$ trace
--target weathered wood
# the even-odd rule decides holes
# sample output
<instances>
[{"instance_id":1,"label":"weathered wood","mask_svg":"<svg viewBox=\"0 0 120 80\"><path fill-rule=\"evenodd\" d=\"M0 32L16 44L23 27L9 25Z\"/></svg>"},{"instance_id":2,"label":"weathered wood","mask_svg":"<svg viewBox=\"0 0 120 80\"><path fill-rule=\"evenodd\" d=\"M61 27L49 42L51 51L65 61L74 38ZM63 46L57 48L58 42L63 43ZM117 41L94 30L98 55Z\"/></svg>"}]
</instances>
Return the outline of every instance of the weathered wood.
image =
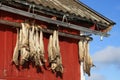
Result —
<instances>
[{"instance_id":1,"label":"weathered wood","mask_svg":"<svg viewBox=\"0 0 120 80\"><path fill-rule=\"evenodd\" d=\"M35 14L31 13L18 9L4 5L1 5L0 10L2 10L13 13L24 16L37 19L38 20L39 20L49 23L58 25L69 28L77 30L84 32L93 34L107 37L108 35L109 37L109 34L102 32L94 30L88 29L90 28L85 28L85 27L72 24L66 23L68 22L64 22L57 20L53 20L50 18Z\"/></svg>"},{"instance_id":2,"label":"weathered wood","mask_svg":"<svg viewBox=\"0 0 120 80\"><path fill-rule=\"evenodd\" d=\"M0 24L8 25L9 27L20 28L21 28L21 24L17 22L12 22L5 20L0 20ZM70 34L61 32L59 32L59 35L65 37L67 37L75 39L85 39L86 36L82 36ZM53 30L47 29L40 29L45 33L47 33L52 34L53 32ZM90 40L92 40L91 36L90 38L89 36Z\"/></svg>"},{"instance_id":3,"label":"weathered wood","mask_svg":"<svg viewBox=\"0 0 120 80\"><path fill-rule=\"evenodd\" d=\"M8 25L12 27L18 28L22 26L21 25L20 23L12 22L5 20L0 20L0 24Z\"/></svg>"}]
</instances>

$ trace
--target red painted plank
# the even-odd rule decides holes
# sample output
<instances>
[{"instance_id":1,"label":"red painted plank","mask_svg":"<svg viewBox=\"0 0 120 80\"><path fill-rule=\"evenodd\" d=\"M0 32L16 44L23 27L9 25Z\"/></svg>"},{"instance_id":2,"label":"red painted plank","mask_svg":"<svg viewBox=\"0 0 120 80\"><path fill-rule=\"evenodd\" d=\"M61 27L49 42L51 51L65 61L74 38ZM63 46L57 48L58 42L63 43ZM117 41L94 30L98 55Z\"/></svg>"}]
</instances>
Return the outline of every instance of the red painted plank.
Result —
<instances>
[{"instance_id":1,"label":"red painted plank","mask_svg":"<svg viewBox=\"0 0 120 80\"><path fill-rule=\"evenodd\" d=\"M79 75L81 74L77 73L76 72L80 71L78 67L79 67L78 62L78 56L77 51L78 53L77 49L78 48L74 46L78 45L74 42L74 40L66 38L63 39L63 37L61 43L60 41L61 45L61 51L63 60L64 72L64 76L63 74L64 80L78 80L80 79L78 75ZM75 77L76 74L78 78L76 79L75 79L76 75ZM77 65L77 69L76 67Z\"/></svg>"},{"instance_id":2,"label":"red painted plank","mask_svg":"<svg viewBox=\"0 0 120 80\"><path fill-rule=\"evenodd\" d=\"M0 77L3 77L4 76L3 72L4 68L4 34L5 28L1 27L4 25L0 25Z\"/></svg>"}]
</instances>

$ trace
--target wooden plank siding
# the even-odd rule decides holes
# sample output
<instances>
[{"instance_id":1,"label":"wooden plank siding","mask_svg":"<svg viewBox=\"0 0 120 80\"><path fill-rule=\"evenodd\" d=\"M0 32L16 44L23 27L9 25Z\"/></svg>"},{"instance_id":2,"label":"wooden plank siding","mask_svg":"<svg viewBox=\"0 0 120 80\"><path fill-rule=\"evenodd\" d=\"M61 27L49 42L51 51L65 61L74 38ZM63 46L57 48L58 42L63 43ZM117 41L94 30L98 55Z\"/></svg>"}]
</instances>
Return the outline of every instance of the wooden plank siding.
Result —
<instances>
[{"instance_id":1,"label":"wooden plank siding","mask_svg":"<svg viewBox=\"0 0 120 80\"><path fill-rule=\"evenodd\" d=\"M20 70L17 69L12 63L12 58L13 52L16 42L16 29L14 28L12 28L7 25L0 24L0 79L7 80L60 80L62 79L58 76L58 77L49 70L47 68L47 70L42 67L41 70L42 68L43 73L40 72L36 70L36 68L31 65L30 65L28 69L20 67ZM80 80L80 66L78 58L78 44L77 46L78 40L64 37L59 37L60 39L60 46L62 58L64 68L63 79L61 80L76 80ZM13 22L19 22L19 23L24 21L25 19L25 17L17 15L11 13L3 12L5 11L1 12L0 18L6 20ZM45 32L44 37L45 53L45 57L48 58L47 55L48 39L50 35L46 33ZM46 63L46 66L48 66L48 63ZM76 32L75 30L75 32L73 31L75 34ZM45 24L48 25L50 24ZM41 22L40 24L42 24Z\"/></svg>"}]
</instances>

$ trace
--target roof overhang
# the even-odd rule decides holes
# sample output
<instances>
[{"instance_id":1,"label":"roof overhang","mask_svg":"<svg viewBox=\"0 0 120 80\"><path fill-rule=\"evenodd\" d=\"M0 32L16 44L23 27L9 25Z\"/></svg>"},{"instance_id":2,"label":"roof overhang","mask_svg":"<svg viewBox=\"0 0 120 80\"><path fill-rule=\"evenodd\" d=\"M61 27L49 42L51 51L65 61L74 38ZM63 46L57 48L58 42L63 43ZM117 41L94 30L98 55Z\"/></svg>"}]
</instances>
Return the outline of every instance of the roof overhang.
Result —
<instances>
[{"instance_id":1,"label":"roof overhang","mask_svg":"<svg viewBox=\"0 0 120 80\"><path fill-rule=\"evenodd\" d=\"M65 22L59 21L60 20L53 21L49 18L42 16L39 15L30 13L30 14L27 11L27 15L26 16L26 11L21 10L20 12L22 12L19 14L21 15L33 18L33 14L35 17L36 15L36 20L38 17L39 16L39 18L44 17L46 19L42 21L44 21L50 23L59 25L70 28L84 32L93 34L107 37L108 36L110 35L106 33L111 29L114 24L115 26L115 22L114 22L111 20L105 17L94 10L90 8L86 5L81 2L77 1L79 0L74 0L88 10L100 17L102 18L109 23L110 23L109 25L102 22L97 22L96 20L92 20L85 17L84 18L78 15L74 14L72 14L68 12L59 11L55 9L51 9L50 7L46 7L42 5L38 5L34 3L27 2L26 0L0 0L1 8L0 7L1 11L3 7L4 6L4 9L7 4L6 11L7 11L18 14L20 13L17 13L13 11L9 11L9 8L17 7L16 9L18 10L17 8L22 8L24 7L25 9L29 9L31 6L34 7L34 11L39 12L37 13L42 13L44 14L54 16L52 15L59 17L59 18L63 18L64 15L66 15L67 19L70 21L74 21L79 23L79 22L83 21L87 23L88 24L93 24L97 25L98 28L99 26L99 30L92 30L88 28L85 27L87 26L80 26L73 24L69 24ZM103 30L105 31L103 32L101 32L100 29ZM32 16L30 16L31 14L32 14ZM21 14L22 13L23 11L23 14ZM38 21L39 20L41 19L38 19ZM2 4L6 4L4 5ZM13 7L10 7L11 6Z\"/></svg>"},{"instance_id":2,"label":"roof overhang","mask_svg":"<svg viewBox=\"0 0 120 80\"><path fill-rule=\"evenodd\" d=\"M83 26L73 25L75 24L70 24L66 22L63 22L58 20L54 20L50 18L43 16L32 13L25 11L15 8L1 4L0 6L0 10L6 11L12 13L24 16L37 19L38 20L39 20L49 23L59 25L64 27L73 29L78 30L84 32L93 34L107 37L108 36L110 35L105 32L102 32L94 30L89 29Z\"/></svg>"},{"instance_id":3,"label":"roof overhang","mask_svg":"<svg viewBox=\"0 0 120 80\"><path fill-rule=\"evenodd\" d=\"M23 7L28 9L30 6L34 6L34 10L38 12L43 13L49 15L53 15L61 18L65 15L67 15L67 19L70 21L81 22L79 21L84 21L90 23L95 24L99 26L101 27L99 28L106 29L110 26L116 25L114 24L116 23L106 17L97 12L86 5L78 0L72 1L84 8L84 10L86 10L90 15L86 16L82 17L82 16L79 15L81 14L78 15L73 12L74 13L71 13L68 11L65 12L61 10L56 10L58 9L49 7L49 5L47 6L40 4L35 3L35 1L40 1L38 0L0 0L1 2L7 4L7 5L11 5L17 7ZM100 19L106 22L98 21L94 19L88 18L90 17L87 17L91 15L92 16L94 15L98 17L95 18L99 17L97 18L102 18ZM47 1L48 0L44 1L47 2ZM53 0L52 2L54 2Z\"/></svg>"}]
</instances>

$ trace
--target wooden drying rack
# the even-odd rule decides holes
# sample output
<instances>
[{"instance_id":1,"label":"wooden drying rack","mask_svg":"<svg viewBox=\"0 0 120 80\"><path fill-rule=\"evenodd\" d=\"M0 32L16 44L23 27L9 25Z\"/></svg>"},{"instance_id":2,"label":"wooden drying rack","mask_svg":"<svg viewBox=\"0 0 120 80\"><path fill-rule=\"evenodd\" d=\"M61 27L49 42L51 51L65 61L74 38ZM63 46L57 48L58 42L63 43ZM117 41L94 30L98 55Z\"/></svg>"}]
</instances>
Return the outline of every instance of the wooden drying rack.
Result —
<instances>
[{"instance_id":1,"label":"wooden drying rack","mask_svg":"<svg viewBox=\"0 0 120 80\"><path fill-rule=\"evenodd\" d=\"M61 32L58 33L60 37L61 36L75 39L79 40L83 40L87 37L88 37L90 41L94 39L93 38L88 36L83 35L83 36L72 34ZM8 26L16 28L20 28L21 26L21 24L17 22L13 22L6 20L0 20L0 24L8 25ZM45 33L47 33L52 34L53 32L53 30L47 29L42 28L41 30Z\"/></svg>"}]
</instances>

